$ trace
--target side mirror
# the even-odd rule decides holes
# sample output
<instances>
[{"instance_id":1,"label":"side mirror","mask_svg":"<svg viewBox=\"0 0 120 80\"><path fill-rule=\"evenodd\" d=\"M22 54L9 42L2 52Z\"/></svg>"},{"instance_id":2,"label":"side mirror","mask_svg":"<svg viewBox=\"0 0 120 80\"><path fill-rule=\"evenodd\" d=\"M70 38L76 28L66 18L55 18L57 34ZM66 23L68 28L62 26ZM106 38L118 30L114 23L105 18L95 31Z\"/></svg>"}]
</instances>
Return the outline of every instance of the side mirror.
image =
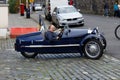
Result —
<instances>
[{"instance_id":1,"label":"side mirror","mask_svg":"<svg viewBox=\"0 0 120 80\"><path fill-rule=\"evenodd\" d=\"M70 28L68 31L66 31L65 35L67 35L71 32Z\"/></svg>"}]
</instances>

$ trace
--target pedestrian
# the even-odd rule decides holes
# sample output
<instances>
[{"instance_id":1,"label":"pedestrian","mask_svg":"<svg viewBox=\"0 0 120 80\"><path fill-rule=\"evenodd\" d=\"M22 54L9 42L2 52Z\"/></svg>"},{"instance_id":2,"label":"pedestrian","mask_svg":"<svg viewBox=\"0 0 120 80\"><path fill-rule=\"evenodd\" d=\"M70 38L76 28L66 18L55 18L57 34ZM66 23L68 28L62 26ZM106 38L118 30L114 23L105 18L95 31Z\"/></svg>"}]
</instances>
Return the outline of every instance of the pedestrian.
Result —
<instances>
[{"instance_id":1,"label":"pedestrian","mask_svg":"<svg viewBox=\"0 0 120 80\"><path fill-rule=\"evenodd\" d=\"M33 3L32 9L35 13L35 3Z\"/></svg>"},{"instance_id":2,"label":"pedestrian","mask_svg":"<svg viewBox=\"0 0 120 80\"><path fill-rule=\"evenodd\" d=\"M119 1L118 8L119 8L118 17L120 17L120 3Z\"/></svg>"},{"instance_id":3,"label":"pedestrian","mask_svg":"<svg viewBox=\"0 0 120 80\"><path fill-rule=\"evenodd\" d=\"M114 7L114 17L118 17L119 11L118 4L119 3L115 2Z\"/></svg>"},{"instance_id":4,"label":"pedestrian","mask_svg":"<svg viewBox=\"0 0 120 80\"><path fill-rule=\"evenodd\" d=\"M104 16L108 16L109 14L109 6L107 2L106 2L104 6Z\"/></svg>"},{"instance_id":5,"label":"pedestrian","mask_svg":"<svg viewBox=\"0 0 120 80\"><path fill-rule=\"evenodd\" d=\"M73 0L70 0L69 3L69 5L73 5Z\"/></svg>"},{"instance_id":6,"label":"pedestrian","mask_svg":"<svg viewBox=\"0 0 120 80\"><path fill-rule=\"evenodd\" d=\"M30 13L34 12L33 11L32 7L33 9L33 3L29 3L30 9Z\"/></svg>"}]
</instances>

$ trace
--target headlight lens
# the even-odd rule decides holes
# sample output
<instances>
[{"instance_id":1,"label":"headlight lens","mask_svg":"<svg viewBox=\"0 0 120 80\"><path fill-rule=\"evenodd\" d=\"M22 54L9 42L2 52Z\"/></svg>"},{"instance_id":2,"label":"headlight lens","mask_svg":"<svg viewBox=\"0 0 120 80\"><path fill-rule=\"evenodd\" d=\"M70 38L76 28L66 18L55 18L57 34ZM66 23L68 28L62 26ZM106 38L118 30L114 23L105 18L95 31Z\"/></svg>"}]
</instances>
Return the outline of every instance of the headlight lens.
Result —
<instances>
[{"instance_id":1,"label":"headlight lens","mask_svg":"<svg viewBox=\"0 0 120 80\"><path fill-rule=\"evenodd\" d=\"M85 18L82 17L77 18L80 19L80 20Z\"/></svg>"},{"instance_id":2,"label":"headlight lens","mask_svg":"<svg viewBox=\"0 0 120 80\"><path fill-rule=\"evenodd\" d=\"M60 21L66 21L66 19L60 18L57 19Z\"/></svg>"},{"instance_id":3,"label":"headlight lens","mask_svg":"<svg viewBox=\"0 0 120 80\"><path fill-rule=\"evenodd\" d=\"M92 30L90 29L88 29L88 33L91 34L92 32Z\"/></svg>"},{"instance_id":4,"label":"headlight lens","mask_svg":"<svg viewBox=\"0 0 120 80\"><path fill-rule=\"evenodd\" d=\"M92 32L94 34L99 34L99 32L98 28L94 28Z\"/></svg>"}]
</instances>

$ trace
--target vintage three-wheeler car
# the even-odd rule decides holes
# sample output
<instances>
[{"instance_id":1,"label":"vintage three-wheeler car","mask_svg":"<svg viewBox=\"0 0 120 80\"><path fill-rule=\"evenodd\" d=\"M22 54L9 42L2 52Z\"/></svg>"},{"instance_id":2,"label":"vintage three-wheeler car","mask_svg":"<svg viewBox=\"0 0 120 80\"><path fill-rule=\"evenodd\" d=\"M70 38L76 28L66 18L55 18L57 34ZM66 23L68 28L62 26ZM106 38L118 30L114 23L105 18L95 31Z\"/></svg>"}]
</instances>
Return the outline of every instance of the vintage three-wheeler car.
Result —
<instances>
[{"instance_id":1,"label":"vintage three-wheeler car","mask_svg":"<svg viewBox=\"0 0 120 80\"><path fill-rule=\"evenodd\" d=\"M32 58L36 57L38 53L41 54L54 54L71 53L79 53L84 56L91 59L98 59L102 56L104 51L106 47L106 40L103 35L99 32L97 28L91 29L72 29L67 26L65 26L62 30L61 32L57 31L56 30L56 34L60 35L60 38L57 40L50 41L45 39L44 35L45 31L43 30L36 32L23 35L17 37L16 39L15 46L15 50L21 53L24 57L28 58Z\"/></svg>"}]
</instances>

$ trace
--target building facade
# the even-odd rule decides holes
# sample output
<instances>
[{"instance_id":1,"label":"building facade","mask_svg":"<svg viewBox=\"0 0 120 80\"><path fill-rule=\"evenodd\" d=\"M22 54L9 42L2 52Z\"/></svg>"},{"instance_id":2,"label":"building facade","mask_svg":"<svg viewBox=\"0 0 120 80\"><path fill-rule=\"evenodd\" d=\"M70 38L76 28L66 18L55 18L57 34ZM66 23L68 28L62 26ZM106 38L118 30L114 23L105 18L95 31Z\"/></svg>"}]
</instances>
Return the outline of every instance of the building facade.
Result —
<instances>
[{"instance_id":1,"label":"building facade","mask_svg":"<svg viewBox=\"0 0 120 80\"><path fill-rule=\"evenodd\" d=\"M75 5L79 10L80 8L81 12L86 13L101 14L101 15L104 14L104 4L107 2L109 6L109 14L112 15L113 15L114 11L113 13L113 6L116 1L119 2L120 2L120 0L74 0Z\"/></svg>"}]
</instances>

